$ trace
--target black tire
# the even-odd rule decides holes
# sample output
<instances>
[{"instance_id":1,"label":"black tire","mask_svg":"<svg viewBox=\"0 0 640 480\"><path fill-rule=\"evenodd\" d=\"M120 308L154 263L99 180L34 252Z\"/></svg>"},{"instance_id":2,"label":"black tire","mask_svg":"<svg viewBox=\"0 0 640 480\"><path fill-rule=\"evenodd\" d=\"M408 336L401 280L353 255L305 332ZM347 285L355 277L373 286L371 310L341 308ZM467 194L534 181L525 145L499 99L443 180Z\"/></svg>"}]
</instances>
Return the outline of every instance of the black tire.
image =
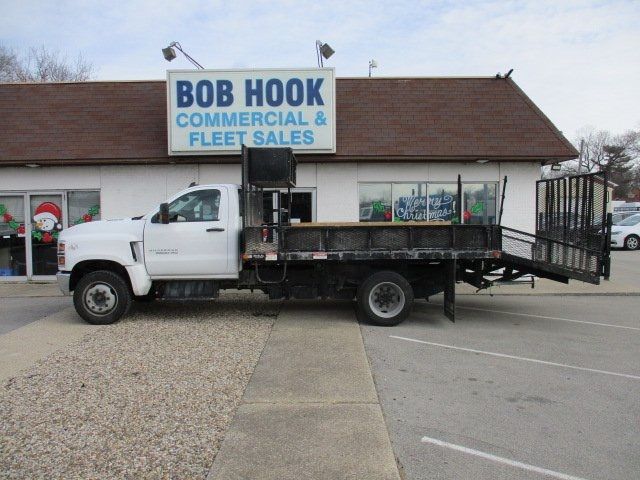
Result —
<instances>
[{"instance_id":1,"label":"black tire","mask_svg":"<svg viewBox=\"0 0 640 480\"><path fill-rule=\"evenodd\" d=\"M98 325L105 325L114 323L127 313L131 306L132 300L132 295L126 280L116 273L111 271L102 270L89 273L80 279L74 290L73 300L76 311L84 320L91 324Z\"/></svg>"},{"instance_id":2,"label":"black tire","mask_svg":"<svg viewBox=\"0 0 640 480\"><path fill-rule=\"evenodd\" d=\"M414 298L413 289L407 280L400 274L390 271L380 271L371 275L362 282L358 290L357 298L359 315L373 325L382 326L394 326L406 319L412 308Z\"/></svg>"},{"instance_id":3,"label":"black tire","mask_svg":"<svg viewBox=\"0 0 640 480\"><path fill-rule=\"evenodd\" d=\"M630 250L636 250L640 248L640 238L636 235L629 235L629 236L625 238L624 245L625 249Z\"/></svg>"}]
</instances>

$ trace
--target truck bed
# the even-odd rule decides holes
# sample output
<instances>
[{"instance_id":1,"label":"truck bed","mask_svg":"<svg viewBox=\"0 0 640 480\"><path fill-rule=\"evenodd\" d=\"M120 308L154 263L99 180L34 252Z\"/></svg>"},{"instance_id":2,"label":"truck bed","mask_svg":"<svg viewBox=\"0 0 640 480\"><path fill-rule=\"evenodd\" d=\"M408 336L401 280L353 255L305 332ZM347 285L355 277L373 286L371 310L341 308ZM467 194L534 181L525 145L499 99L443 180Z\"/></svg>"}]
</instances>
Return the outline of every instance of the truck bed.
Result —
<instances>
[{"instance_id":1,"label":"truck bed","mask_svg":"<svg viewBox=\"0 0 640 480\"><path fill-rule=\"evenodd\" d=\"M489 260L487 270L505 268L563 281L574 279L596 284L601 280L601 252L497 225L463 225L440 222L419 222L403 223L381 222L362 222L358 223L308 223L289 226L248 227L244 228L244 260L258 263L328 261L386 261L401 260L424 261L451 260Z\"/></svg>"},{"instance_id":2,"label":"truck bed","mask_svg":"<svg viewBox=\"0 0 640 480\"><path fill-rule=\"evenodd\" d=\"M299 224L303 226L263 227L245 227L245 253L257 259L266 254L278 254L278 260L313 260L325 255L328 260L364 259L424 259L459 258L463 257L474 258L490 257L495 243L495 227L490 225L448 225L441 222L400 223L371 223L362 222L343 224ZM264 241L264 228L268 229L267 242Z\"/></svg>"}]
</instances>

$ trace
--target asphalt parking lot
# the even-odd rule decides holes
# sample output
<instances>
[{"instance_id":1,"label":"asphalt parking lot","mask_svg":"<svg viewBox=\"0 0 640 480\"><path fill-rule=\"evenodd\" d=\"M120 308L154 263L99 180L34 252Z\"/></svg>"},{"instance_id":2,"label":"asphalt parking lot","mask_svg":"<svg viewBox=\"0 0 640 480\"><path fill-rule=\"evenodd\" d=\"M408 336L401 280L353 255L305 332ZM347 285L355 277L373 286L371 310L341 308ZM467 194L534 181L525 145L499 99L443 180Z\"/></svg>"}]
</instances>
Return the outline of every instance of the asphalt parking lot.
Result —
<instances>
[{"instance_id":1,"label":"asphalt parking lot","mask_svg":"<svg viewBox=\"0 0 640 480\"><path fill-rule=\"evenodd\" d=\"M442 306L420 302L406 322L392 329L362 325L361 329L395 454L406 479L529 479L550 478L573 479L635 479L640 469L640 297L636 296L458 296L457 323L450 323L442 314Z\"/></svg>"},{"instance_id":2,"label":"asphalt parking lot","mask_svg":"<svg viewBox=\"0 0 640 480\"><path fill-rule=\"evenodd\" d=\"M188 386L188 396L218 394L200 381L195 391L181 379L184 369L206 369L205 356L227 352L231 364L258 352L266 339L265 330L252 349L230 342L215 328L228 313L233 318L228 327L239 329L233 340L247 343L257 331L254 322L278 325L262 358L261 376L252 374L253 382L287 394L281 404L305 411L303 427L288 429L292 422L281 422L283 437L279 438L271 427L258 427L241 414L233 439L253 439L253 458L245 444L235 441L240 460L260 475L238 478L263 478L262 461L272 461L283 469L272 472L296 472L297 478L336 478L336 469L351 474L367 466L381 478L398 478L372 461L363 461L359 451L365 449L395 468L390 449L382 456L378 440L389 435L403 479L637 479L640 463L640 252L613 252L613 279L598 286L538 282L536 291L526 286L496 288L497 296L465 294L472 290L459 288L457 320L453 325L442 315L441 297L417 302L410 318L399 326L388 329L356 324L350 302L285 302L294 318L256 317L258 296L250 295L236 306L229 299L204 305L159 302L134 306L130 319L104 329L87 325L73 312L71 298L58 296L56 285L0 284L0 378L4 386L0 414L5 413L0 442L13 447L0 450L0 472L13 468L7 478L35 478L69 465L68 473L98 466L95 461L68 461L49 446L69 444L67 455L83 457L78 428L93 428L92 442L110 442L109 435L126 438L110 427L101 430L104 407L132 394L138 403L149 399L158 412L144 421L124 422L130 442L113 450L124 462L116 463L101 455L101 467L151 475L151 464L141 465L128 448L145 448L140 458L174 472L197 468L203 479L217 449L226 427L213 430L207 422L221 422L218 410L223 409L228 423L235 411L226 401L207 402L185 415L195 421L165 422L165 416L176 410L171 402L166 410L145 392L175 383ZM193 431L164 446L190 455L178 461L174 453L166 455L154 432L171 427L180 434L185 428ZM370 368L375 382L374 399L358 397L367 393L354 378ZM309 405L343 413L330 420L321 416L317 428L308 419ZM259 408L277 408L271 397L263 404L244 394L244 414ZM91 395L86 388L108 374L109 395ZM362 357L362 369L346 368L345 355L357 355L358 349L343 342L356 342ZM94 412L73 428L64 425L79 411ZM365 422L351 412L360 401L360 410L379 412ZM298 384L298 404L292 404L287 388ZM335 399L342 388L354 393L355 397ZM241 377L233 373L228 379L248 381L249 366ZM376 428L385 435L374 436L359 429ZM349 320L356 335L346 338L341 328L350 328ZM174 368L158 368L168 355ZM264 300L264 308L277 309L278 303ZM241 384L231 403L240 405ZM272 359L280 359L286 367L273 367ZM291 329L298 331L299 339L289 336ZM215 366L215 379L225 373ZM62 435L63 443L50 441ZM90 400L102 407L93 410ZM138 376L148 370L153 376Z\"/></svg>"},{"instance_id":3,"label":"asphalt parking lot","mask_svg":"<svg viewBox=\"0 0 640 480\"><path fill-rule=\"evenodd\" d=\"M70 297L17 297L15 298L3 298L0 302L0 335L4 334L16 329L20 328L44 317L55 314L72 305Z\"/></svg>"}]
</instances>

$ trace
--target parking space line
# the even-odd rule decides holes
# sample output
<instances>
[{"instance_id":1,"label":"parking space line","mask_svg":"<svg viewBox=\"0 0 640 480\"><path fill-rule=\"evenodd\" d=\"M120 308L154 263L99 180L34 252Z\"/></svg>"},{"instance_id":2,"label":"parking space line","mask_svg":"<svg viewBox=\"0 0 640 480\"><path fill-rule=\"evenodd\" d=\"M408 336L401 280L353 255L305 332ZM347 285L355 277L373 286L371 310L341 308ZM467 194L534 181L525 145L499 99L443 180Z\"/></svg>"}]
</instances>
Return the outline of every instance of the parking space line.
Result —
<instances>
[{"instance_id":1,"label":"parking space line","mask_svg":"<svg viewBox=\"0 0 640 480\"><path fill-rule=\"evenodd\" d=\"M626 329L640 331L640 327L634 327L587 321L582 320L570 319L558 317L554 317L531 314L521 313L479 308L475 307L468 307L456 305L456 309L461 309L485 312L505 314L512 315L545 319L577 323L587 324L606 327ZM442 306L442 304L427 303L429 304L427 305Z\"/></svg>"},{"instance_id":2,"label":"parking space line","mask_svg":"<svg viewBox=\"0 0 640 480\"><path fill-rule=\"evenodd\" d=\"M508 465L514 467L542 474L548 476L563 480L586 480L583 478L566 474L514 460L498 456L466 447L450 443L426 436L421 439L421 443L427 443L447 448L483 458L492 461Z\"/></svg>"},{"instance_id":3,"label":"parking space line","mask_svg":"<svg viewBox=\"0 0 640 480\"><path fill-rule=\"evenodd\" d=\"M417 343L440 347L448 349L468 352L486 355L523 361L547 365L562 367L577 370L616 376L638 380L640 380L640 376L589 368L570 365L542 360L499 353L479 350L425 341L403 337L392 335L388 337L396 339Z\"/></svg>"}]
</instances>

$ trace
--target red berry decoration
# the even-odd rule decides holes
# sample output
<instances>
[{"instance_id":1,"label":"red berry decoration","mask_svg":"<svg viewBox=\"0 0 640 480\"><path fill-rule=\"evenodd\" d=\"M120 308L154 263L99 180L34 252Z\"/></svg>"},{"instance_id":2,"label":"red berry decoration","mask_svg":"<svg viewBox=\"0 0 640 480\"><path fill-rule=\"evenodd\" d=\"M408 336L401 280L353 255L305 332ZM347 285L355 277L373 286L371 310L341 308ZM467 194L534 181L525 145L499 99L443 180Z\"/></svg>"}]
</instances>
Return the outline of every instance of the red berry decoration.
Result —
<instances>
[{"instance_id":1,"label":"red berry decoration","mask_svg":"<svg viewBox=\"0 0 640 480\"><path fill-rule=\"evenodd\" d=\"M21 235L24 235L25 233L25 227L24 225L20 225L17 229L16 232Z\"/></svg>"},{"instance_id":2,"label":"red berry decoration","mask_svg":"<svg viewBox=\"0 0 640 480\"><path fill-rule=\"evenodd\" d=\"M467 222L471 219L472 215L470 211L466 210L463 213L463 218L465 222Z\"/></svg>"},{"instance_id":3,"label":"red berry decoration","mask_svg":"<svg viewBox=\"0 0 640 480\"><path fill-rule=\"evenodd\" d=\"M8 212L4 214L3 217L5 223L9 223L13 218L13 216L9 213Z\"/></svg>"},{"instance_id":4,"label":"red berry decoration","mask_svg":"<svg viewBox=\"0 0 640 480\"><path fill-rule=\"evenodd\" d=\"M92 216L89 214L84 214L82 218L84 222L91 222L92 220Z\"/></svg>"},{"instance_id":5,"label":"red berry decoration","mask_svg":"<svg viewBox=\"0 0 640 480\"><path fill-rule=\"evenodd\" d=\"M43 234L42 241L45 243L50 243L54 240L53 239L52 235L48 232L47 232Z\"/></svg>"}]
</instances>

